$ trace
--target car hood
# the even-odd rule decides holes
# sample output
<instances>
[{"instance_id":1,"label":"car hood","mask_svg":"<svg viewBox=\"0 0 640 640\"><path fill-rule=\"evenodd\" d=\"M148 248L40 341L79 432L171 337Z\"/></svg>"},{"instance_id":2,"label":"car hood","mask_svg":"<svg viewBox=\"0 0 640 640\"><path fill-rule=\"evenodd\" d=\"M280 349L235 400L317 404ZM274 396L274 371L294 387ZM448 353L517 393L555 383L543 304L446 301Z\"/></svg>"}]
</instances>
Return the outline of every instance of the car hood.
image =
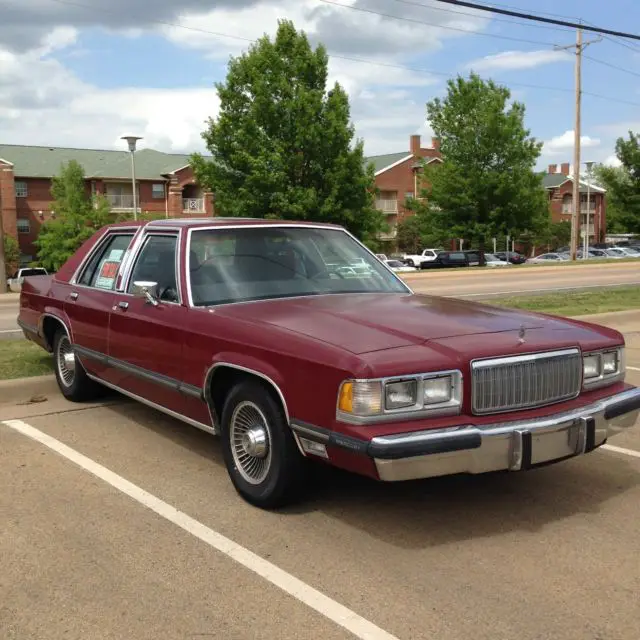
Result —
<instances>
[{"instance_id":1,"label":"car hood","mask_svg":"<svg viewBox=\"0 0 640 640\"><path fill-rule=\"evenodd\" d=\"M225 316L256 323L272 325L328 343L357 354L422 344L428 341L464 336L539 329L550 330L576 328L566 321L513 310L494 307L457 299L414 294L340 294L262 301L229 306L219 309Z\"/></svg>"}]
</instances>

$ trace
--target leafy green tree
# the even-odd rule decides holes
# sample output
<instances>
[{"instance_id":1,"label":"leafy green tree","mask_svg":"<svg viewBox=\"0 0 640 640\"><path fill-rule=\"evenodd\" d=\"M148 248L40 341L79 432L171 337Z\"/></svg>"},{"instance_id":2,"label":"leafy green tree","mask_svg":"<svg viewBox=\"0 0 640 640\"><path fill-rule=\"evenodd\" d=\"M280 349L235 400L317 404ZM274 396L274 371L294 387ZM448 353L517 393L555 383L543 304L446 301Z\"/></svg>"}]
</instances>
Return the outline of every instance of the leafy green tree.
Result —
<instances>
[{"instance_id":1,"label":"leafy green tree","mask_svg":"<svg viewBox=\"0 0 640 640\"><path fill-rule=\"evenodd\" d=\"M7 277L11 277L18 268L20 256L20 250L18 241L14 238L5 234L4 237L4 245L5 269Z\"/></svg>"},{"instance_id":2,"label":"leafy green tree","mask_svg":"<svg viewBox=\"0 0 640 640\"><path fill-rule=\"evenodd\" d=\"M425 208L437 211L442 223L448 226L450 236L464 239L476 245L483 255L486 244L494 237L501 235L516 236L531 229L548 209L548 205L541 178L534 169L542 147L524 126L525 106L517 101L510 102L510 90L472 73L468 79L459 76L449 81L445 99L436 98L427 104L427 114L435 136L439 139L443 163L423 164L425 185L423 196L426 200Z\"/></svg>"},{"instance_id":3,"label":"leafy green tree","mask_svg":"<svg viewBox=\"0 0 640 640\"><path fill-rule=\"evenodd\" d=\"M415 214L400 221L397 226L397 240L400 249L407 253L420 253L424 248L439 247L449 244L451 236L438 212L421 205L420 201L414 200L409 207Z\"/></svg>"},{"instance_id":4,"label":"leafy green tree","mask_svg":"<svg viewBox=\"0 0 640 640\"><path fill-rule=\"evenodd\" d=\"M86 191L83 167L73 159L67 164L62 166L59 176L53 178L51 192L54 199L51 207L56 216L43 224L35 244L38 249L39 260L43 267L51 271L57 271L76 250L101 227L115 220L106 198L99 196L92 198Z\"/></svg>"},{"instance_id":5,"label":"leafy green tree","mask_svg":"<svg viewBox=\"0 0 640 640\"><path fill-rule=\"evenodd\" d=\"M616 156L621 163L620 167L610 167L601 165L595 168L596 177L607 190L607 229L612 232L635 233L640 233L640 135L629 131L627 140L621 137L616 141Z\"/></svg>"},{"instance_id":6,"label":"leafy green tree","mask_svg":"<svg viewBox=\"0 0 640 640\"><path fill-rule=\"evenodd\" d=\"M337 223L343 225L361 239L370 241L384 226L383 215L374 208L374 178L372 166L364 167L362 141L352 144L354 134L347 93L337 83L327 92L327 52L322 44L313 51L304 32L297 32L291 21L281 21L274 42L265 35L243 55L230 59L226 81L215 84L221 101L217 120L209 119L207 128L202 134L213 159L207 160L200 154L193 154L192 165L197 181L215 193L217 210L225 216L269 217Z\"/></svg>"}]
</instances>

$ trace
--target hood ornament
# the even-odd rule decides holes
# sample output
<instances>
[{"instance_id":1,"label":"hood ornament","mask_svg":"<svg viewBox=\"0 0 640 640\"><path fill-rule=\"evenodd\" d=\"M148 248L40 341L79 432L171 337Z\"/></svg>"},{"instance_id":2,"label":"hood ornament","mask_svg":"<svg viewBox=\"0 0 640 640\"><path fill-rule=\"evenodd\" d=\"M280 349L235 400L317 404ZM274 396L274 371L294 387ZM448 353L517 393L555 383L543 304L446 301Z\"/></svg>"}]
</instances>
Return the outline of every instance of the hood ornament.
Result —
<instances>
[{"instance_id":1,"label":"hood ornament","mask_svg":"<svg viewBox=\"0 0 640 640\"><path fill-rule=\"evenodd\" d=\"M518 339L518 343L520 344L524 344L525 342L525 338L526 330L524 325L521 325L519 330Z\"/></svg>"}]
</instances>

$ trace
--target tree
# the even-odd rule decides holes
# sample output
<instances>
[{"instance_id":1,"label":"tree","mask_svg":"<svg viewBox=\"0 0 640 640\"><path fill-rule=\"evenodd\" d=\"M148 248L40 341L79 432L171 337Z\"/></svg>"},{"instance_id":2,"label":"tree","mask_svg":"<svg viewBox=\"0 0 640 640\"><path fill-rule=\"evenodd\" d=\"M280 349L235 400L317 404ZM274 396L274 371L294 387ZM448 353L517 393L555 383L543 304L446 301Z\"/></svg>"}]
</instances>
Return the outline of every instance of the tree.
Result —
<instances>
[{"instance_id":1,"label":"tree","mask_svg":"<svg viewBox=\"0 0 640 640\"><path fill-rule=\"evenodd\" d=\"M397 225L397 239L399 248L408 253L420 253L425 247L438 247L447 244L450 239L450 235L439 216L437 211L430 210L428 207L422 206L418 200L413 200L406 205L408 209L415 212L412 216L403 218Z\"/></svg>"},{"instance_id":2,"label":"tree","mask_svg":"<svg viewBox=\"0 0 640 640\"><path fill-rule=\"evenodd\" d=\"M616 155L621 164L619 167L600 166L596 167L596 177L607 190L607 228L614 232L640 233L640 135L629 131L627 140L621 137L616 141Z\"/></svg>"},{"instance_id":3,"label":"tree","mask_svg":"<svg viewBox=\"0 0 640 640\"><path fill-rule=\"evenodd\" d=\"M43 267L51 271L57 271L76 250L101 227L115 220L108 203L103 196L91 197L86 191L83 167L76 161L72 160L67 164L62 166L59 176L53 178L51 191L54 201L51 206L56 216L43 224L35 244L38 249L39 260Z\"/></svg>"},{"instance_id":4,"label":"tree","mask_svg":"<svg viewBox=\"0 0 640 640\"><path fill-rule=\"evenodd\" d=\"M525 105L515 101L510 103L510 91L490 81L484 81L474 73L467 79L459 76L449 82L445 99L436 98L427 104L427 115L435 135L439 140L443 163L423 163L425 184L423 195L426 200L425 208L437 211L442 222L447 225L450 237L463 238L478 245L484 264L484 248L490 238L506 234L514 237L531 229L548 210L548 206L540 175L535 172L534 168L542 147L524 126Z\"/></svg>"},{"instance_id":5,"label":"tree","mask_svg":"<svg viewBox=\"0 0 640 640\"><path fill-rule=\"evenodd\" d=\"M192 165L197 182L215 193L217 209L221 215L330 222L343 225L364 241L374 237L384 226L383 215L374 208L374 182L373 167L364 167L363 144L359 140L352 146L354 130L351 124L348 96L339 83L326 91L328 55L322 44L313 51L304 32L297 32L291 21L280 21L274 42L265 36L252 45L247 53L231 59L225 82L215 84L221 101L217 120L209 119L207 128L202 134L213 159L207 160L200 154L193 154Z\"/></svg>"},{"instance_id":6,"label":"tree","mask_svg":"<svg viewBox=\"0 0 640 640\"><path fill-rule=\"evenodd\" d=\"M5 269L7 277L11 277L17 269L19 264L20 254L19 244L17 240L11 236L5 235L4 240Z\"/></svg>"}]
</instances>

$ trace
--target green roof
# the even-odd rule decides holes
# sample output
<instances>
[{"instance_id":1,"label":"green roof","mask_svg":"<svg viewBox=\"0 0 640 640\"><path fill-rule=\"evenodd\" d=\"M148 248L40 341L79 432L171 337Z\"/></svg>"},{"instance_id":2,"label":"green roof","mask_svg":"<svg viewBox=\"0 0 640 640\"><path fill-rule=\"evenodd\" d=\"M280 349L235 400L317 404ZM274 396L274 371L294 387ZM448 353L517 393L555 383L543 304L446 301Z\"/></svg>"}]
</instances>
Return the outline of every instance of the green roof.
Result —
<instances>
[{"instance_id":1,"label":"green roof","mask_svg":"<svg viewBox=\"0 0 640 640\"><path fill-rule=\"evenodd\" d=\"M364 158L365 166L373 162L375 170L377 172L411 155L410 151L388 154L366 157Z\"/></svg>"},{"instance_id":2,"label":"green roof","mask_svg":"<svg viewBox=\"0 0 640 640\"><path fill-rule=\"evenodd\" d=\"M572 177L558 173L551 174L547 173L543 177L542 183L544 188L550 189L559 187L562 184L568 180L572 180ZM603 187L592 180L590 189L603 192L607 191ZM587 193L589 189L586 181L580 180L580 193Z\"/></svg>"},{"instance_id":3,"label":"green roof","mask_svg":"<svg viewBox=\"0 0 640 640\"><path fill-rule=\"evenodd\" d=\"M61 165L73 159L79 162L83 167L87 178L131 178L131 159L128 151L81 149L58 147L7 145L0 144L0 158L13 164L15 177L31 177L50 178L59 174ZM135 153L136 179L161 180L164 175L188 165L190 161L190 155L165 153L150 149L141 149Z\"/></svg>"}]
</instances>

